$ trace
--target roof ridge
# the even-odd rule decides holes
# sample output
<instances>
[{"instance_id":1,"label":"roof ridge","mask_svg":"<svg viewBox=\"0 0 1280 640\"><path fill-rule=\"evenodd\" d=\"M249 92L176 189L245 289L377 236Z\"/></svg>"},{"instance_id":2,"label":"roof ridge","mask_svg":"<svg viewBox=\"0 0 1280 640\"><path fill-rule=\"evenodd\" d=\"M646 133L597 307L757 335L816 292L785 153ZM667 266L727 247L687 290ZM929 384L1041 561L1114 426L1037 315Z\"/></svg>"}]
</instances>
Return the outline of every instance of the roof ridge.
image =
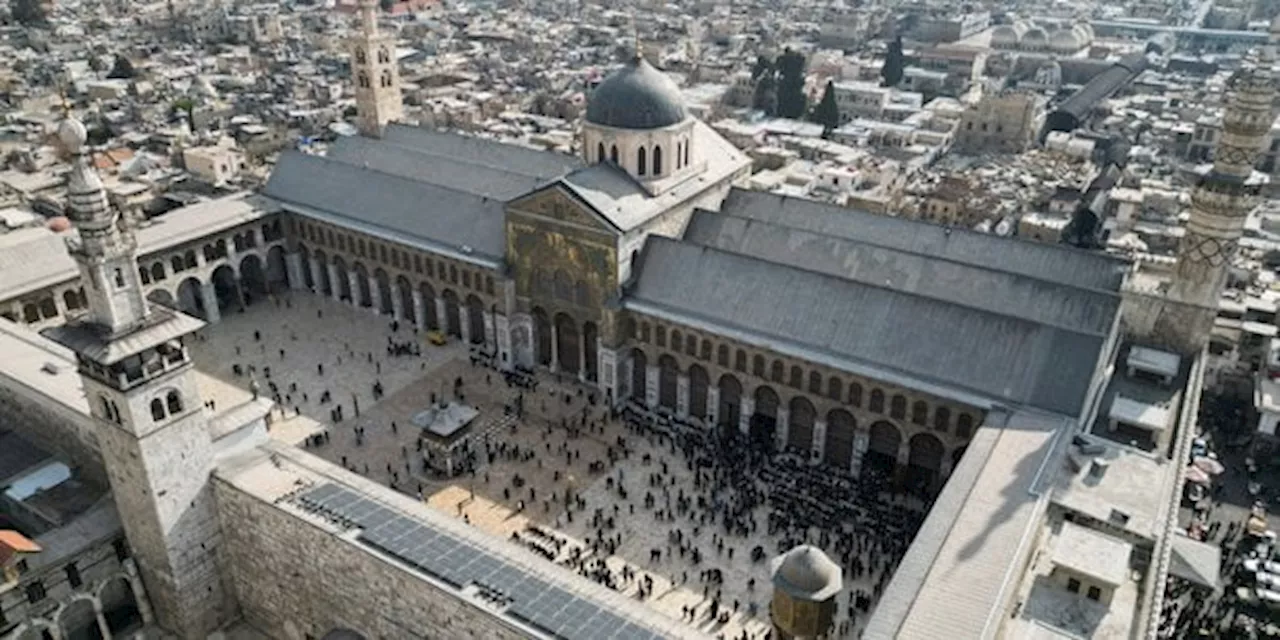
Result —
<instances>
[{"instance_id":1,"label":"roof ridge","mask_svg":"<svg viewBox=\"0 0 1280 640\"><path fill-rule=\"evenodd\" d=\"M354 164L326 156L309 154L294 150L288 150L281 154L276 164L277 168L281 164L281 160L289 156L298 156L315 160L304 160L304 162L315 162L329 166L339 165L383 176L396 181L409 184L430 187L478 199L506 202L490 196L486 196L433 182L427 182L388 172L378 170L367 166ZM264 193L271 197L275 197L265 191L271 183L270 178L264 188ZM272 177L276 174L273 170Z\"/></svg>"}]
</instances>

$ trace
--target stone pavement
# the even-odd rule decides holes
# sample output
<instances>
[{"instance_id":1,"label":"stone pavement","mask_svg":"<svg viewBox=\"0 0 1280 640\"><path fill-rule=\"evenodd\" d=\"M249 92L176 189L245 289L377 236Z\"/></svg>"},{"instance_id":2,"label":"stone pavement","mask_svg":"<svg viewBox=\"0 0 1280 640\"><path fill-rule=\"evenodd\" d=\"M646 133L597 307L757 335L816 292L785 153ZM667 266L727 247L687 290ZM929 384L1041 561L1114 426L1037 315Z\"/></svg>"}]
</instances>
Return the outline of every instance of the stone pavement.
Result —
<instances>
[{"instance_id":1,"label":"stone pavement","mask_svg":"<svg viewBox=\"0 0 1280 640\"><path fill-rule=\"evenodd\" d=\"M704 559L699 567L668 551L667 534L674 527L643 507L644 479L665 458L676 484L669 491L698 495L681 455L627 431L620 422L605 424L597 431L572 433L565 426L584 419L601 423L606 408L592 402L596 393L571 380L560 384L544 374L535 390L508 386L498 372L469 364L465 345L431 346L403 325L393 334L389 319L308 293L285 298L257 303L243 313L227 312L222 323L206 328L192 345L193 359L205 375L201 388L220 410L248 400L249 366L263 394L270 394L266 382L277 382L285 409L276 413L271 435L296 444L312 434L328 430L329 442L309 449L312 453L401 491L505 539L533 524L557 530L571 547L596 536L589 519L594 510L619 508L618 526L605 535L622 535L622 546L605 562L616 571L624 564L652 576L655 585L645 604L675 619L682 619L682 607L699 605L698 629L728 638L763 638L768 628L769 579L767 561L752 563L749 551L759 544L770 558L778 552L778 540L761 530L747 539L728 537L724 553L716 550L710 530L696 536ZM435 397L449 396L460 378L460 399L481 411L470 428L473 447L484 453L486 440L495 448L492 460L484 455L475 473L443 481L423 474L417 444L418 430L409 420ZM397 341L419 340L422 356L388 357L387 337ZM722 608L739 609L722 627L705 616L708 603L718 593ZM873 586L845 575L845 590L837 598L838 620L844 620L849 591ZM630 457L610 464L606 450L622 436L635 451ZM622 473L632 491L625 502L606 487L606 477ZM723 570L724 583L704 590L698 572L711 568ZM587 509L566 514L563 496L567 491L586 500ZM520 421L506 415L504 408L515 403L522 396L525 413ZM329 413L334 405L343 405L344 421L333 425ZM375 402L371 388L379 380L386 395ZM651 549L662 549L662 561L649 564ZM766 523L768 507L759 507L757 521ZM318 402L325 389L333 396L330 405ZM867 616L861 614L849 637L854 637ZM637 583L633 581L622 591L634 597ZM690 535L692 527L684 520L678 524ZM240 364L245 374L234 375L234 364ZM654 458L648 466L642 460L647 452ZM365 430L357 445L356 426Z\"/></svg>"}]
</instances>

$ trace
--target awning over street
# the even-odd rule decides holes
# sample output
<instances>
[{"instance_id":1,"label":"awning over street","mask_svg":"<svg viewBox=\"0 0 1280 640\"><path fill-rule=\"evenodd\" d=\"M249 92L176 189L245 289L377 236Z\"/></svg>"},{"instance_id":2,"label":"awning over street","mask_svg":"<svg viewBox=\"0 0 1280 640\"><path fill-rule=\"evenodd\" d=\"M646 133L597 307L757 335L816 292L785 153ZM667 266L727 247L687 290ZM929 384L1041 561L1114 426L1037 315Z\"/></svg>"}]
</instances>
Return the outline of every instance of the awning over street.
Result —
<instances>
[{"instance_id":1,"label":"awning over street","mask_svg":"<svg viewBox=\"0 0 1280 640\"><path fill-rule=\"evenodd\" d=\"M1179 533L1172 539L1172 555L1170 567L1171 574L1208 589L1216 591L1219 587L1219 568L1221 564L1220 550L1217 546L1198 541Z\"/></svg>"}]
</instances>

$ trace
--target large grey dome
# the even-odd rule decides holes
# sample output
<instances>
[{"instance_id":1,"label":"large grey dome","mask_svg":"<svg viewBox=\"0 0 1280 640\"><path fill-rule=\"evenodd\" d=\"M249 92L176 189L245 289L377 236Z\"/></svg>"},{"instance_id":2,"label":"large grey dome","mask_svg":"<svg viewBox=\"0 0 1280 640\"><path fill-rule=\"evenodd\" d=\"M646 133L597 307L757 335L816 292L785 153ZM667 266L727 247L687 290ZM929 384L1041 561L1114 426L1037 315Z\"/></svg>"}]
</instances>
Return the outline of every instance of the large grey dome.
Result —
<instances>
[{"instance_id":1,"label":"large grey dome","mask_svg":"<svg viewBox=\"0 0 1280 640\"><path fill-rule=\"evenodd\" d=\"M686 114L681 95L677 86L667 75L653 67L642 58L636 57L620 69L611 74L592 92L587 102L586 120L593 124L623 129L655 129L677 124L685 119Z\"/></svg>"}]
</instances>

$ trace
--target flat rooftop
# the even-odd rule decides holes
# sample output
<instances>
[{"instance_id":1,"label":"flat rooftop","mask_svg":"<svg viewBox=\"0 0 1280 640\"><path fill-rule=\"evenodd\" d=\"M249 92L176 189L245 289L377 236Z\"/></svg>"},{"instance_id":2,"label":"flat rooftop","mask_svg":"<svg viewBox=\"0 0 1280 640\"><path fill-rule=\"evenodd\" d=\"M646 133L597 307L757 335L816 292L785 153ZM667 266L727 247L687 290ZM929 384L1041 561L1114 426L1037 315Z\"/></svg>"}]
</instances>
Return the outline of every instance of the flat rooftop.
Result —
<instances>
[{"instance_id":1,"label":"flat rooftop","mask_svg":"<svg viewBox=\"0 0 1280 640\"><path fill-rule=\"evenodd\" d=\"M1154 541L1166 520L1167 501L1152 498L1167 495L1181 468L1166 460L1118 446L1104 439L1089 435L1081 435L1076 438L1088 447L1105 447L1102 453L1087 455L1080 446L1073 447L1064 461L1066 468L1058 472L1052 500L1058 506L1113 525L1143 539ZM1090 477L1089 467L1093 457L1107 460L1107 467L1101 478Z\"/></svg>"},{"instance_id":2,"label":"flat rooftop","mask_svg":"<svg viewBox=\"0 0 1280 640\"><path fill-rule=\"evenodd\" d=\"M1163 455L1165 451L1156 451L1170 442L1170 435L1181 414L1183 391L1187 384L1191 359L1182 359L1170 383L1166 384L1158 378L1166 375L1171 363L1165 358L1144 359L1144 355L1161 353L1134 345L1118 351L1116 365L1105 389L1099 411L1089 430L1090 434L1118 444L1151 453ZM1128 375L1127 366L1133 358L1131 354L1139 349L1137 371L1134 376ZM1121 422L1114 431L1111 425L1113 418ZM1150 369L1159 369L1161 373L1153 373Z\"/></svg>"},{"instance_id":3,"label":"flat rooftop","mask_svg":"<svg viewBox=\"0 0 1280 640\"><path fill-rule=\"evenodd\" d=\"M709 637L676 620L655 613L641 604L538 557L526 549L484 533L406 496L286 444L271 441L254 451L223 462L215 476L235 489L336 535L359 531L355 537L347 535L344 540L416 575L494 615L534 638L577 640L674 638L705 639ZM473 594L475 586L496 587L510 600L500 609ZM550 609L570 607L577 613L566 618ZM320 514L327 512L346 521L342 525Z\"/></svg>"},{"instance_id":4,"label":"flat rooftop","mask_svg":"<svg viewBox=\"0 0 1280 640\"><path fill-rule=\"evenodd\" d=\"M1132 545L1109 535L1064 520L1053 542L1052 561L1056 566L1093 578L1107 585L1118 586L1124 582L1127 572Z\"/></svg>"}]
</instances>

